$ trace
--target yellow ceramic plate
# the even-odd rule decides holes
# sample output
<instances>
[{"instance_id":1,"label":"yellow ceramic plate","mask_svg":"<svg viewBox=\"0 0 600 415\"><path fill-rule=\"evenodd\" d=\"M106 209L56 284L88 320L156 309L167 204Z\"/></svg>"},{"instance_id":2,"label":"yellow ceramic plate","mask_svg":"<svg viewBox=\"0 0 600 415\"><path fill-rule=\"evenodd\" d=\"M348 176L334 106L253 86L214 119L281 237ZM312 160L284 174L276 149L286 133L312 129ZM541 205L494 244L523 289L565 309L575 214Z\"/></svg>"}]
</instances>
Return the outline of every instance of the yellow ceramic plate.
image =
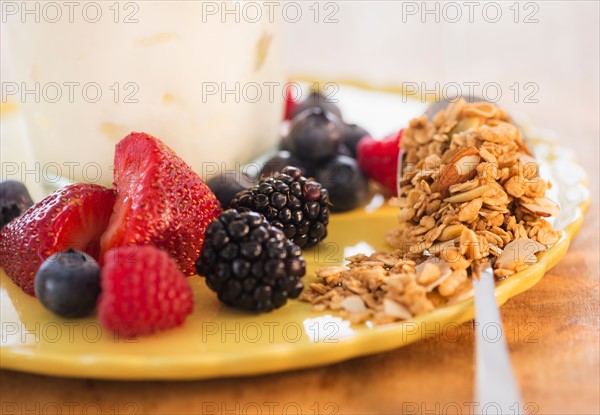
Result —
<instances>
[{"instance_id":1,"label":"yellow ceramic plate","mask_svg":"<svg viewBox=\"0 0 600 415\"><path fill-rule=\"evenodd\" d=\"M434 311L428 315L409 321L374 327L370 324L352 325L332 313L313 313L308 304L294 301L278 311L258 316L234 310L220 304L199 276L189 278L195 294L196 308L184 326L167 332L133 340L120 339L102 330L93 317L70 321L59 318L44 309L38 301L24 293L0 270L1 330L0 361L2 368L62 376L119 379L183 379L251 375L321 365L396 348L435 334L473 318L473 299ZM573 160L570 152L545 140L535 140L535 151L543 162L541 174L554 180L553 198L561 203L561 215L556 219L555 226L564 230L564 235L558 243L543 255L536 265L499 283L495 289L499 305L536 284L548 270L562 258L580 226L589 201L584 172ZM308 265L307 283L316 267L343 263L343 256L385 248L383 238L385 231L396 226L396 210L385 205L382 196L375 196L368 208L332 216L328 240L317 248L304 252Z\"/></svg>"}]
</instances>

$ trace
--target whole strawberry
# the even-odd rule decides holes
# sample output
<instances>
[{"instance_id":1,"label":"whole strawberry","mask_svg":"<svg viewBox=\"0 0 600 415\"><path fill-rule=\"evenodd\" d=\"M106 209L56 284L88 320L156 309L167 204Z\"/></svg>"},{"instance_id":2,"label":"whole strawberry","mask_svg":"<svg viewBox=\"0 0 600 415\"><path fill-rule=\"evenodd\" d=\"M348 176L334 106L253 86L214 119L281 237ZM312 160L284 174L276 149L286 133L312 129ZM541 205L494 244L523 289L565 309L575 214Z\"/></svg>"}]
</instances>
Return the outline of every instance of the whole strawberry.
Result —
<instances>
[{"instance_id":1,"label":"whole strawberry","mask_svg":"<svg viewBox=\"0 0 600 415\"><path fill-rule=\"evenodd\" d=\"M368 176L390 192L395 195L397 191L397 171L400 141L403 133L403 129L398 132L387 136L381 140L376 140L368 136L361 139L358 144L357 149L357 159L360 166Z\"/></svg>"},{"instance_id":2,"label":"whole strawberry","mask_svg":"<svg viewBox=\"0 0 600 415\"><path fill-rule=\"evenodd\" d=\"M176 263L163 251L152 246L130 246L113 249L104 255L104 266L101 272L101 294L98 300L98 319L103 327L126 337L149 334L181 325L193 310L193 298L191 289L185 277L178 268Z\"/></svg>"},{"instance_id":3,"label":"whole strawberry","mask_svg":"<svg viewBox=\"0 0 600 415\"><path fill-rule=\"evenodd\" d=\"M99 251L100 237L107 227L115 199L114 191L95 184L74 184L65 187L50 195L27 210L24 214L8 223L0 234L0 265L16 284L29 294L34 296L34 279L37 271L44 260L57 252L72 248L82 251L97 259Z\"/></svg>"},{"instance_id":4,"label":"whole strawberry","mask_svg":"<svg viewBox=\"0 0 600 415\"><path fill-rule=\"evenodd\" d=\"M116 145L114 181L117 191L117 198L109 226L101 241L101 259L112 248L127 245L141 245L150 244L165 250L177 263L181 271L187 275L193 275L195 271L195 262L201 251L206 227L221 211L220 204L208 187L188 165L160 140L145 133L134 133L127 136Z\"/></svg>"}]
</instances>

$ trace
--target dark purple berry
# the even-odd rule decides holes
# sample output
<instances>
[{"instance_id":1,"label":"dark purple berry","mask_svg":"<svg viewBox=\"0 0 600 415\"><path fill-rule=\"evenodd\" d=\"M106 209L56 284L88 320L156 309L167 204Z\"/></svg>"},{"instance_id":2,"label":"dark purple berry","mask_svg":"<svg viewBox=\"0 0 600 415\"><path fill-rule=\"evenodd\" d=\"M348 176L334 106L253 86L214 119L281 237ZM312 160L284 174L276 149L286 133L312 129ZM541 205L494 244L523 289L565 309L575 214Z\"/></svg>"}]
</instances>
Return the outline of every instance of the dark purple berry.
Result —
<instances>
[{"instance_id":1,"label":"dark purple berry","mask_svg":"<svg viewBox=\"0 0 600 415\"><path fill-rule=\"evenodd\" d=\"M83 317L91 313L95 307L97 299L100 293L100 267L94 259L85 253L71 249L55 254L46 259L40 267L35 277L34 287L36 296L47 309L62 317L69 318L76 318Z\"/></svg>"},{"instance_id":2,"label":"dark purple berry","mask_svg":"<svg viewBox=\"0 0 600 415\"><path fill-rule=\"evenodd\" d=\"M292 113L292 119L298 115L302 112L308 109L313 108L319 108L325 111L330 112L342 120L342 115L340 109L335 103L333 98L329 98L317 92L312 91L306 99L300 102L294 109Z\"/></svg>"},{"instance_id":3,"label":"dark purple berry","mask_svg":"<svg viewBox=\"0 0 600 415\"><path fill-rule=\"evenodd\" d=\"M355 158L357 157L357 146L360 139L366 136L370 136L369 132L363 128L355 124L347 124L344 128L342 136L343 148L344 146L349 150L349 154L345 154L340 151L338 153L342 155L346 155Z\"/></svg>"},{"instance_id":4,"label":"dark purple berry","mask_svg":"<svg viewBox=\"0 0 600 415\"><path fill-rule=\"evenodd\" d=\"M25 185L18 181L9 180L0 182L0 230L9 222L23 213L34 204Z\"/></svg>"},{"instance_id":5,"label":"dark purple berry","mask_svg":"<svg viewBox=\"0 0 600 415\"><path fill-rule=\"evenodd\" d=\"M342 143L339 147L336 155L342 155L350 157L356 157L354 155L347 145L343 144Z\"/></svg>"},{"instance_id":6,"label":"dark purple berry","mask_svg":"<svg viewBox=\"0 0 600 415\"><path fill-rule=\"evenodd\" d=\"M218 175L213 177L206 182L207 185L215 195L220 203L223 209L227 209L234 196L240 191L249 188L255 184L250 178L243 174L240 174L237 181L235 176L238 175Z\"/></svg>"},{"instance_id":7,"label":"dark purple berry","mask_svg":"<svg viewBox=\"0 0 600 415\"><path fill-rule=\"evenodd\" d=\"M229 210L222 213L219 219L214 221L221 225L211 225L212 232L207 234L200 257L196 263L198 273L206 277L207 286L217 293L218 298L225 304L254 311L264 312L283 306L289 298L298 298L303 287L301 280L307 270L300 247L285 237L282 231L272 226L260 214L253 212L239 212L235 210ZM216 239L224 231L230 242L220 248L222 237L216 245Z\"/></svg>"},{"instance_id":8,"label":"dark purple berry","mask_svg":"<svg viewBox=\"0 0 600 415\"><path fill-rule=\"evenodd\" d=\"M305 184L303 190L304 199L310 202L316 201L320 198L321 184L317 182L313 181L310 181Z\"/></svg>"},{"instance_id":9,"label":"dark purple berry","mask_svg":"<svg viewBox=\"0 0 600 415\"><path fill-rule=\"evenodd\" d=\"M250 210L262 214L272 225L281 230L279 238L287 237L301 247L309 247L315 245L327 236L326 227L329 221L328 198L328 192L318 182L306 179L298 167L288 166L270 177L262 178L257 186L240 192L232 201L231 207L240 210ZM308 234L316 223L320 224L311 235Z\"/></svg>"},{"instance_id":10,"label":"dark purple berry","mask_svg":"<svg viewBox=\"0 0 600 415\"><path fill-rule=\"evenodd\" d=\"M272 158L265 162L260 171L258 178L271 176L273 174L282 170L286 166L294 166L300 169L301 173L305 175L310 175L315 168L310 162L301 160L290 153L290 151L282 151L277 152Z\"/></svg>"},{"instance_id":11,"label":"dark purple berry","mask_svg":"<svg viewBox=\"0 0 600 415\"><path fill-rule=\"evenodd\" d=\"M290 152L301 159L318 163L322 162L335 156L342 141L342 135L344 128L342 121L332 113L323 111L321 108L312 108L306 110L298 115L292 122L290 127L289 138L291 147Z\"/></svg>"},{"instance_id":12,"label":"dark purple berry","mask_svg":"<svg viewBox=\"0 0 600 415\"><path fill-rule=\"evenodd\" d=\"M328 194L323 194L322 197L329 200L331 204L330 209L335 212L342 212L354 209L365 203L368 197L368 179L358 165L357 160L344 156L338 156L318 170L317 175L317 179L324 187L328 189Z\"/></svg>"}]
</instances>

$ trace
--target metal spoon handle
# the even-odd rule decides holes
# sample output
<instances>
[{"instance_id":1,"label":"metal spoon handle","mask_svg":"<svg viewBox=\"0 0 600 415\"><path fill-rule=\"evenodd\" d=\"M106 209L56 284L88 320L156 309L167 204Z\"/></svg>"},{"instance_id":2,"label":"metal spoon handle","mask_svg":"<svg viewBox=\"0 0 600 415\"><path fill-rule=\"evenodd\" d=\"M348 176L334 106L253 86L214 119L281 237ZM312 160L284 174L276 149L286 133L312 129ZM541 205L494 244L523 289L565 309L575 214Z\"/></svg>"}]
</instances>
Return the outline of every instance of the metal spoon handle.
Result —
<instances>
[{"instance_id":1,"label":"metal spoon handle","mask_svg":"<svg viewBox=\"0 0 600 415\"><path fill-rule=\"evenodd\" d=\"M475 294L476 371L476 399L479 404L479 410L485 407L498 409L497 413L520 413L521 407L521 399L517 384L514 377L499 310L495 296L495 286L492 266L488 265L479 272L479 279L473 278L473 282Z\"/></svg>"}]
</instances>

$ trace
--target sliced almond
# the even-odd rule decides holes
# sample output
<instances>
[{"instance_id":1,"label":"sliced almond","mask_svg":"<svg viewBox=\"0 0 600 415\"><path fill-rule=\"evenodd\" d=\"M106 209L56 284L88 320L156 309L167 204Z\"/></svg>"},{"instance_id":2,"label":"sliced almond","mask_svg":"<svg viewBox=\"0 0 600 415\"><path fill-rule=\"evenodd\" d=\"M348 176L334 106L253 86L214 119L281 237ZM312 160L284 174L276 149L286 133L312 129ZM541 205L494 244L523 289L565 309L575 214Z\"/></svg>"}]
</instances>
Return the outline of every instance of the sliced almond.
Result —
<instances>
[{"instance_id":1,"label":"sliced almond","mask_svg":"<svg viewBox=\"0 0 600 415\"><path fill-rule=\"evenodd\" d=\"M488 246L490 251L497 256L499 256L502 254L503 250L499 247L491 243L489 243Z\"/></svg>"},{"instance_id":2,"label":"sliced almond","mask_svg":"<svg viewBox=\"0 0 600 415\"><path fill-rule=\"evenodd\" d=\"M476 198L480 197L489 189L489 185L483 185L474 189L464 192L453 195L444 199L445 202L452 203L461 203L470 201Z\"/></svg>"},{"instance_id":3,"label":"sliced almond","mask_svg":"<svg viewBox=\"0 0 600 415\"><path fill-rule=\"evenodd\" d=\"M359 295L355 295L344 298L340 303L341 307L350 312L355 313L361 313L367 310L367 309L363 300Z\"/></svg>"},{"instance_id":4,"label":"sliced almond","mask_svg":"<svg viewBox=\"0 0 600 415\"><path fill-rule=\"evenodd\" d=\"M443 168L440 176L438 189L443 197L448 197L450 186L472 179L476 174L476 169L481 160L478 149L474 145L461 150L455 154Z\"/></svg>"},{"instance_id":5,"label":"sliced almond","mask_svg":"<svg viewBox=\"0 0 600 415\"><path fill-rule=\"evenodd\" d=\"M399 303L387 298L383 300L383 310L386 315L394 317L405 320L412 318L412 315L408 309Z\"/></svg>"},{"instance_id":6,"label":"sliced almond","mask_svg":"<svg viewBox=\"0 0 600 415\"><path fill-rule=\"evenodd\" d=\"M457 238L446 241L440 242L434 244L428 249L429 253L433 255L437 255L441 253L443 250L448 249L454 247L458 239L459 238Z\"/></svg>"},{"instance_id":7,"label":"sliced almond","mask_svg":"<svg viewBox=\"0 0 600 415\"><path fill-rule=\"evenodd\" d=\"M557 216L560 211L559 205L547 198L536 198L535 201L537 203L521 203L521 206L538 216L546 217L553 216Z\"/></svg>"},{"instance_id":8,"label":"sliced almond","mask_svg":"<svg viewBox=\"0 0 600 415\"><path fill-rule=\"evenodd\" d=\"M333 267L328 267L316 270L315 272L318 277L323 279L328 285L335 284L341 277L342 273L349 269L344 266L331 266Z\"/></svg>"},{"instance_id":9,"label":"sliced almond","mask_svg":"<svg viewBox=\"0 0 600 415\"><path fill-rule=\"evenodd\" d=\"M527 238L518 238L506 245L496 262L496 268L510 268L517 264L530 264L538 262L535 254L546 249L546 247L538 242Z\"/></svg>"},{"instance_id":10,"label":"sliced almond","mask_svg":"<svg viewBox=\"0 0 600 415\"><path fill-rule=\"evenodd\" d=\"M433 264L439 268L440 274L438 278L425 286L425 290L428 292L432 291L451 275L452 271L450 265L444 260L438 257L433 257L420 264L415 267L418 274L425 268L426 264Z\"/></svg>"},{"instance_id":11,"label":"sliced almond","mask_svg":"<svg viewBox=\"0 0 600 415\"><path fill-rule=\"evenodd\" d=\"M442 241L447 241L453 239L454 239L460 236L465 226L461 224L453 224L455 225L450 225L444 228L437 240Z\"/></svg>"},{"instance_id":12,"label":"sliced almond","mask_svg":"<svg viewBox=\"0 0 600 415\"><path fill-rule=\"evenodd\" d=\"M477 117L467 117L460 120L454 128L449 132L449 136L452 136L454 134L460 133L467 130L476 128L480 126L480 119Z\"/></svg>"},{"instance_id":13,"label":"sliced almond","mask_svg":"<svg viewBox=\"0 0 600 415\"><path fill-rule=\"evenodd\" d=\"M473 179L468 181L450 186L449 189L450 194L454 194L471 190L477 187L479 184L477 179Z\"/></svg>"}]
</instances>

